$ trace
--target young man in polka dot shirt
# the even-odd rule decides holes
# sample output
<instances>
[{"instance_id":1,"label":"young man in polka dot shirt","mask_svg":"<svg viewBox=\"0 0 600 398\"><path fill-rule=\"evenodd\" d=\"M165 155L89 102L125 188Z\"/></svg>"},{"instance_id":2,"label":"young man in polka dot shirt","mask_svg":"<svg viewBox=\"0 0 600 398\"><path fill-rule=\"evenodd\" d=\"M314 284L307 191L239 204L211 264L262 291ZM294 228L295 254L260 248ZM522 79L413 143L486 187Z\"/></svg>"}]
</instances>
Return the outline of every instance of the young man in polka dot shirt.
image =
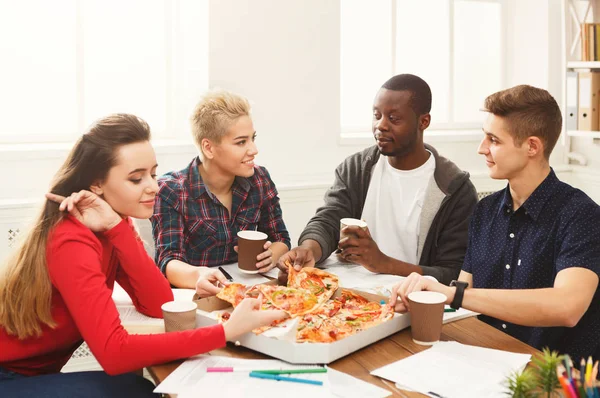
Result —
<instances>
[{"instance_id":1,"label":"young man in polka dot shirt","mask_svg":"<svg viewBox=\"0 0 600 398\"><path fill-rule=\"evenodd\" d=\"M571 355L575 360L589 355L600 358L600 207L584 193L558 180L549 163L550 154L559 137L562 127L562 117L557 103L547 91L529 86L521 85L491 95L485 101L485 110L489 113L483 128L484 136L477 152L484 156L491 178L509 180L506 188L479 201L470 223L468 247L459 280L446 286L413 273L393 290L392 301L398 311L410 310L406 297L411 291L428 290L445 293L448 304L481 313L480 319L538 349L546 347Z\"/></svg>"}]
</instances>

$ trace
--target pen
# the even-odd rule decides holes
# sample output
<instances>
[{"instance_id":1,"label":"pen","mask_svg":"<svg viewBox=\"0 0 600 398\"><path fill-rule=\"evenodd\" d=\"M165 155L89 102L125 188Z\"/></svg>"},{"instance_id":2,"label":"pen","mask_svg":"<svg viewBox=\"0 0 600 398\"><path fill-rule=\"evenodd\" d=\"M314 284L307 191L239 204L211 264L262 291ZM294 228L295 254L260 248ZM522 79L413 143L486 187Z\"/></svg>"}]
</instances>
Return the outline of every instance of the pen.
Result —
<instances>
[{"instance_id":1,"label":"pen","mask_svg":"<svg viewBox=\"0 0 600 398\"><path fill-rule=\"evenodd\" d=\"M275 375L284 374L291 374L314 373L326 373L327 369L324 367L315 367L317 368L299 369L290 369L284 370L286 369L278 370L254 370L253 373L271 374Z\"/></svg>"},{"instance_id":2,"label":"pen","mask_svg":"<svg viewBox=\"0 0 600 398\"><path fill-rule=\"evenodd\" d=\"M305 379L286 377L278 375L268 374L257 372L250 372L249 376L251 377L265 379L269 379L279 381L284 381L302 383L306 384L319 385L323 385L323 381Z\"/></svg>"},{"instance_id":3,"label":"pen","mask_svg":"<svg viewBox=\"0 0 600 398\"><path fill-rule=\"evenodd\" d=\"M427 392L427 395L438 398L445 398L445 397L441 395L431 391Z\"/></svg>"},{"instance_id":4,"label":"pen","mask_svg":"<svg viewBox=\"0 0 600 398\"><path fill-rule=\"evenodd\" d=\"M225 271L225 269L223 267L219 266L218 268L226 278L229 282L233 282L233 279L229 273Z\"/></svg>"},{"instance_id":5,"label":"pen","mask_svg":"<svg viewBox=\"0 0 600 398\"><path fill-rule=\"evenodd\" d=\"M446 308L445 310L444 308L444 313L456 312L457 310L453 308Z\"/></svg>"},{"instance_id":6,"label":"pen","mask_svg":"<svg viewBox=\"0 0 600 398\"><path fill-rule=\"evenodd\" d=\"M252 372L266 374L289 374L312 373L326 373L327 369L325 367L321 367L298 369L269 369L261 370L251 369L247 367L207 367L206 372L209 373L219 373L242 372Z\"/></svg>"}]
</instances>

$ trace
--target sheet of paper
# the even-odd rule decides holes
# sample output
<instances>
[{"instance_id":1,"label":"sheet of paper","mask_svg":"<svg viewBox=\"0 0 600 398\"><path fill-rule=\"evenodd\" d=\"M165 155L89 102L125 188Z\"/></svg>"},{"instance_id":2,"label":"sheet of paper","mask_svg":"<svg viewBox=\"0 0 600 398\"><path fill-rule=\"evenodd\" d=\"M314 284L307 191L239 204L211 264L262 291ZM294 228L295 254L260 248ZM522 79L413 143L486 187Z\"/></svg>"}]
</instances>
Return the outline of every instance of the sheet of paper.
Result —
<instances>
[{"instance_id":1,"label":"sheet of paper","mask_svg":"<svg viewBox=\"0 0 600 398\"><path fill-rule=\"evenodd\" d=\"M444 324L456 321L473 316L479 315L478 313L462 308L460 308L460 309L454 312L445 312L443 318L443 322ZM450 308L447 304L445 308Z\"/></svg>"},{"instance_id":2,"label":"sheet of paper","mask_svg":"<svg viewBox=\"0 0 600 398\"><path fill-rule=\"evenodd\" d=\"M131 305L118 305L117 308L121 321L121 323L128 333L139 334L145 334L164 333L164 323L163 319L149 317L139 312Z\"/></svg>"},{"instance_id":3,"label":"sheet of paper","mask_svg":"<svg viewBox=\"0 0 600 398\"><path fill-rule=\"evenodd\" d=\"M130 297L126 291L117 283L115 283L112 295L113 300L117 306L134 305ZM185 289L173 288L172 290L174 297L174 301L191 301L196 290L190 289Z\"/></svg>"},{"instance_id":4,"label":"sheet of paper","mask_svg":"<svg viewBox=\"0 0 600 398\"><path fill-rule=\"evenodd\" d=\"M202 355L188 360L181 365L154 390L155 393L162 393L177 394L178 398L196 398L200 392L205 396L237 396L266 398L297 397L323 398L327 397L362 398L383 398L392 395L389 391L330 368L326 373L300 374L285 375L291 377L322 381L324 386L320 386L298 383L251 378L247 375L250 370L265 369L281 369L310 368L312 365L293 365L277 360L247 360L243 359L217 356ZM231 366L245 371L229 373L206 373L206 367Z\"/></svg>"},{"instance_id":5,"label":"sheet of paper","mask_svg":"<svg viewBox=\"0 0 600 398\"><path fill-rule=\"evenodd\" d=\"M393 395L390 391L371 384L349 375L330 368L328 368L328 373L330 388L333 396L347 398L383 398Z\"/></svg>"},{"instance_id":6,"label":"sheet of paper","mask_svg":"<svg viewBox=\"0 0 600 398\"><path fill-rule=\"evenodd\" d=\"M121 321L123 324L130 323L149 323L162 324L163 320L158 318L153 318L145 315L139 312L132 306L117 306Z\"/></svg>"},{"instance_id":7,"label":"sheet of paper","mask_svg":"<svg viewBox=\"0 0 600 398\"><path fill-rule=\"evenodd\" d=\"M422 352L375 370L371 374L396 382L400 388L406 387L425 394L432 392L446 398L460 397L465 398L476 397L481 398L505 396L504 380L512 372L524 368L532 357L527 354L518 354L497 350L465 345L455 342L441 342ZM477 383L472 382L477 379Z\"/></svg>"},{"instance_id":8,"label":"sheet of paper","mask_svg":"<svg viewBox=\"0 0 600 398\"><path fill-rule=\"evenodd\" d=\"M187 396L195 398L200 390L204 396L240 396L241 392L245 397L289 397L291 392L296 393L300 396L308 396L312 398L331 397L327 373L317 373L286 375L286 376L311 380L317 380L323 382L322 386L300 383L252 378L248 376L249 370L272 369L279 369L310 368L310 365L293 365L277 360L250 360L226 357L202 355L185 361L154 390L155 393L161 393L178 394L179 398ZM206 373L206 367L230 367L246 370L237 372L223 373Z\"/></svg>"}]
</instances>

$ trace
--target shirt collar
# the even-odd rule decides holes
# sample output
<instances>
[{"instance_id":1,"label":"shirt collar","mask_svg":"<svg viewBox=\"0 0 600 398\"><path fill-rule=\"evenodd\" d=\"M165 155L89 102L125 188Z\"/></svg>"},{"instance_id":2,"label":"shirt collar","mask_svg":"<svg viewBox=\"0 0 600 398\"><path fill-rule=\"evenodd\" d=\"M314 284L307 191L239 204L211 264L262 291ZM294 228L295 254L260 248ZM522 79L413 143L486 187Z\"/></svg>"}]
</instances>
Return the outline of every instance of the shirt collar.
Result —
<instances>
[{"instance_id":1,"label":"shirt collar","mask_svg":"<svg viewBox=\"0 0 600 398\"><path fill-rule=\"evenodd\" d=\"M206 192L212 199L213 195L203 181L199 171L199 166L202 162L198 156L190 163L189 174L191 195L193 199L197 199ZM232 190L234 190L238 187L247 193L250 189L251 185L247 178L236 176L233 185Z\"/></svg>"},{"instance_id":2,"label":"shirt collar","mask_svg":"<svg viewBox=\"0 0 600 398\"><path fill-rule=\"evenodd\" d=\"M548 175L526 200L521 207L525 213L531 217L534 221L538 218L546 202L552 197L556 183L559 181L552 167ZM510 185L507 184L500 206L500 212L508 210L512 211L513 205L512 197L510 193Z\"/></svg>"}]
</instances>

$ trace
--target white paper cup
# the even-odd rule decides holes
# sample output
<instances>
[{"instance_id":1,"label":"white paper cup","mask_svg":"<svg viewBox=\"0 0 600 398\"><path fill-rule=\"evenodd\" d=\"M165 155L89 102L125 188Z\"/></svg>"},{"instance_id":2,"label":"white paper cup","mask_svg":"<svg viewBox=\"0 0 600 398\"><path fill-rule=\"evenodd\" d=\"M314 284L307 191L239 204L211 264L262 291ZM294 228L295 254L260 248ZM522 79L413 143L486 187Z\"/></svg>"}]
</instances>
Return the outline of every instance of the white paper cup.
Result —
<instances>
[{"instance_id":1,"label":"white paper cup","mask_svg":"<svg viewBox=\"0 0 600 398\"><path fill-rule=\"evenodd\" d=\"M367 229L367 224L365 221L353 218L344 218L340 220L340 240L348 236L352 236L355 234L347 234L343 232L342 233L342 229L348 226L357 226L363 229Z\"/></svg>"},{"instance_id":2,"label":"white paper cup","mask_svg":"<svg viewBox=\"0 0 600 398\"><path fill-rule=\"evenodd\" d=\"M179 331L195 329L196 325L196 316L197 304L192 301L172 301L164 303L161 307L165 325L165 332Z\"/></svg>"}]
</instances>

